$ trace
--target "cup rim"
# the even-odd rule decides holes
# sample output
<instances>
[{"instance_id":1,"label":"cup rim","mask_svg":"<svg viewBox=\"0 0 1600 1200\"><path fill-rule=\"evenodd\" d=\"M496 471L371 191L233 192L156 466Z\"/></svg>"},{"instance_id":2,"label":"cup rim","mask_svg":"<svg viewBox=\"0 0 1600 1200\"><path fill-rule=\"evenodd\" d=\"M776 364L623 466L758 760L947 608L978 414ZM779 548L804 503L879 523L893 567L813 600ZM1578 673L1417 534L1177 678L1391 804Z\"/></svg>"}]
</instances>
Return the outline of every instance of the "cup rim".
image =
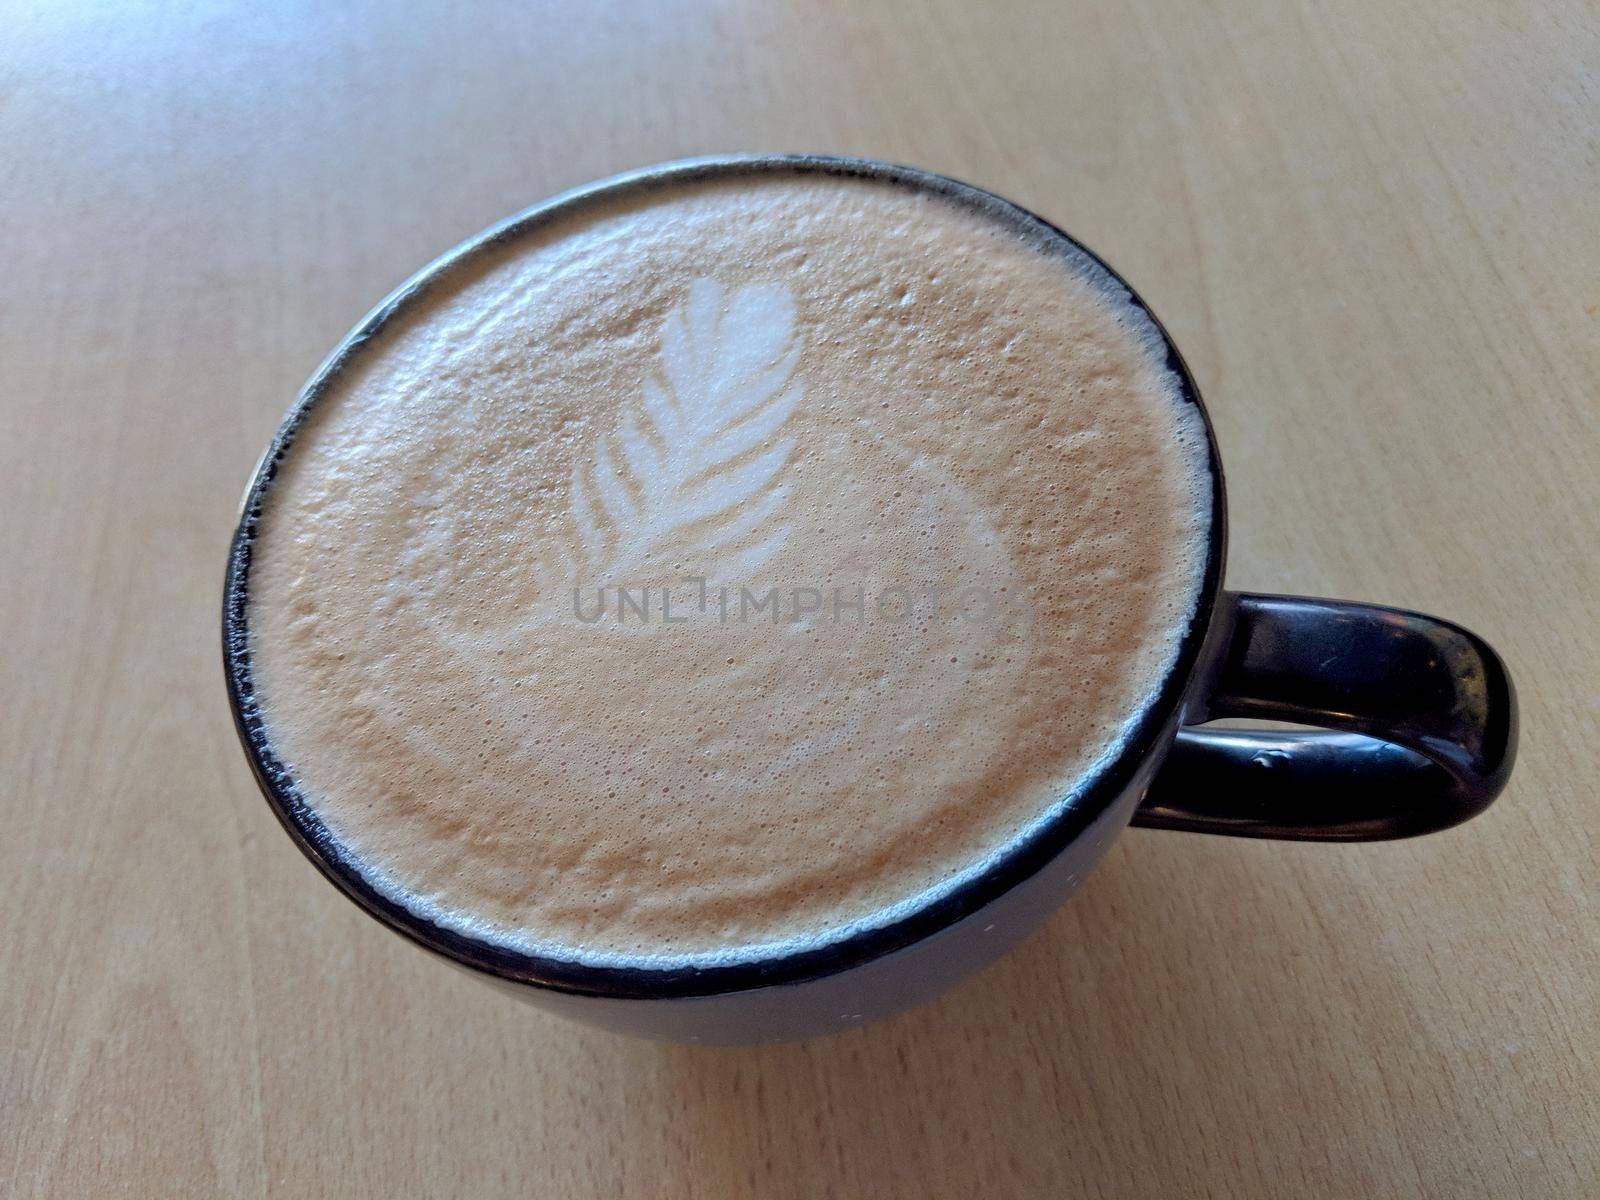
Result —
<instances>
[{"instance_id":1,"label":"cup rim","mask_svg":"<svg viewBox=\"0 0 1600 1200\"><path fill-rule=\"evenodd\" d=\"M1220 589L1226 544L1226 510L1223 471L1212 423L1186 364L1169 333L1138 293L1104 259L1057 226L995 193L927 170L873 159L816 154L743 154L684 159L631 171L556 195L501 221L440 255L392 291L341 339L298 395L252 474L230 544L222 598L222 657L230 709L251 769L274 815L308 859L327 879L387 928L454 963L506 981L572 994L641 1000L707 996L806 981L837 973L903 949L961 921L1031 877L1072 842L1124 793L1177 717L1198 663ZM1179 382L1179 402L1193 405L1204 430L1212 484L1205 565L1199 593L1173 662L1154 695L1133 720L1115 753L1075 780L1073 803L1057 802L1051 815L990 856L988 868L885 923L774 955L707 965L601 965L533 954L447 928L410 910L374 886L360 870L359 861L328 829L276 756L255 698L249 649L248 584L255 530L277 469L312 409L385 326L418 299L492 253L585 205L713 179L784 173L873 180L942 196L1065 244L1107 274L1159 332L1167 353L1166 367Z\"/></svg>"}]
</instances>

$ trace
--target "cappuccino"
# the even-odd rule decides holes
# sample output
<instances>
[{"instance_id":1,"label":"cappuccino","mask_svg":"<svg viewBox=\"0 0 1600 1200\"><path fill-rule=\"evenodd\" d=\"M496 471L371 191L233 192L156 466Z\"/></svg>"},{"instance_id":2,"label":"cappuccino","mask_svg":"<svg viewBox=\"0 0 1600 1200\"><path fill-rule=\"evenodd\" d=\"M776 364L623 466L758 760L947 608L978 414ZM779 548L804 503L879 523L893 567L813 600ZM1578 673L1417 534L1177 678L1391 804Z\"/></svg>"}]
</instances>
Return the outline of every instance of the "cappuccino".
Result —
<instances>
[{"instance_id":1,"label":"cappuccino","mask_svg":"<svg viewBox=\"0 0 1600 1200\"><path fill-rule=\"evenodd\" d=\"M1150 319L1094 261L1018 212L875 179L769 172L594 194L462 261L408 302L347 362L295 431L263 499L249 566L247 616L251 678L266 736L297 790L373 886L423 919L510 949L596 964L709 964L823 942L889 921L965 879L1064 803L1115 750L1165 679L1199 600L1212 512L1206 435Z\"/></svg>"}]
</instances>

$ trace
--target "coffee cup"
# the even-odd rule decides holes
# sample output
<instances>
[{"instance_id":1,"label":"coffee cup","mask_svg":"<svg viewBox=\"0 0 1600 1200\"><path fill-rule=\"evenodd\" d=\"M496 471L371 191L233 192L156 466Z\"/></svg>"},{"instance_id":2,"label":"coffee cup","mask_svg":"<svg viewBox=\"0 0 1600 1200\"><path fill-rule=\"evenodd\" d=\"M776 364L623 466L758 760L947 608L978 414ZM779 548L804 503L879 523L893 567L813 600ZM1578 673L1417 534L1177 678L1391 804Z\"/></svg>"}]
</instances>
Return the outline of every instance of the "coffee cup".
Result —
<instances>
[{"instance_id":1,"label":"coffee cup","mask_svg":"<svg viewBox=\"0 0 1600 1200\"><path fill-rule=\"evenodd\" d=\"M1478 636L1448 621L1386 606L1228 591L1223 582L1227 524L1222 465L1207 415L1187 367L1170 338L1131 288L1092 252L1033 214L983 190L920 170L861 159L822 156L746 156L667 164L577 190L514 217L439 258L385 299L332 353L310 381L254 473L229 553L223 605L223 651L228 694L240 737L271 810L318 870L384 926L544 1008L625 1033L689 1042L781 1041L850 1029L934 995L1003 953L1059 907L1126 826L1291 840L1356 841L1406 837L1452 826L1480 812L1501 791L1515 757L1516 705L1508 673L1497 654ZM1097 647L1084 668L1093 687L1102 678L1137 685L1137 702L1117 711L1101 740L1088 742L1050 804L1039 804L1034 818L1009 828L957 869L942 867L930 875L901 864L894 878L909 881L894 902L860 902L852 916L789 935L792 925L770 924L786 935L710 944L718 925L700 920L692 952L630 954L622 933L606 942L608 927L648 940L653 929L668 928L674 910L635 894L627 904L597 887L595 914L553 950L552 943L532 928L525 938L513 915L497 923L432 903L449 890L451 874L489 860L502 882L526 851L503 816L478 826L452 809L441 818L416 780L440 778L434 768L445 759L457 787L480 768L485 775L505 772L499 748L509 743L486 738L475 759L452 732L431 765L418 766L404 789L392 792L410 825L369 821L366 814L389 803L387 775L360 780L363 799L340 810L329 783L320 792L306 784L324 721L319 709L289 755L280 735L295 722L274 717L270 699L288 694L304 705L335 691L350 728L371 729L375 704L364 680L401 681L394 687L437 688L440 672L407 672L376 633L379 609L461 608L462 595L411 583L390 588L382 572L356 571L363 581L360 604L350 604L342 641L318 631L323 641L289 668L275 670L263 701L263 666L285 659L277 643L313 626L325 629L300 579L319 568L325 549L296 560L294 570L276 565L292 558L282 517L272 526L285 475L317 440L343 435L318 422L331 396L371 382L371 361L413 344L404 339L428 336L430 363L461 362L458 346L480 346L485 326L494 324L472 290L508 260L515 265L519 249L593 234L594 245L585 245L586 262L618 242L606 222L658 197L710 195L737 215L760 211L751 188L842 188L840 204L926 204L912 213L968 214L989 232L961 234L960 265L946 272L983 283L975 256L988 246L998 271L1028 272L1034 258L1059 260L1108 306L1087 337L1123 339L1131 371L1154 371L1175 421L1161 434L1171 474L1192 469L1193 533L1161 542L1182 560L1162 577L1140 626L1153 629L1163 587L1182 599L1156 650L1137 642L1122 652ZM791 759L805 749L819 763L807 779L849 776L851 798L866 795L856 778L900 771L975 796L969 777L1009 771L997 734L993 745L968 745L964 722L995 707L974 701L975 688L998 693L1017 684L1016 704L1028 705L1027 675L1010 650L1056 636L1066 619L1053 609L1041 617L1039 571L1030 577L1017 561L1051 563L1032 549L1007 556L995 548L1037 534L983 496L990 482L963 482L916 447L937 446L937 435L919 431L915 419L857 435L847 430L867 428L860 413L828 445L825 423L790 427L803 397L797 373L839 339L824 339L800 353L794 294L769 282L737 283L684 279L678 307L625 307L626 287L607 326L620 345L637 343L649 322L662 331L641 353L658 355L661 376L647 385L637 418L626 416L559 462L572 476L542 512L613 576L584 580L576 565L547 598L554 606L528 634L521 624L511 654L521 662L562 666L551 654L582 644L581 664L679 655L692 671L707 647L737 635L726 662L746 680L757 666L781 680L784 672L813 672L833 651L796 649L802 633L853 621L850 653L836 655L841 663L878 656L900 670L897 707L886 708L881 691L852 693L853 701L817 700L804 721L815 724L824 711L822 733L786 736L781 748ZM930 633L910 590L879 570L873 598L865 585L843 587L836 571L823 578L789 578L788 589L735 588L702 575L634 584L620 578L625 559L632 570L656 551L625 535L646 526L640 512L650 501L647 478L662 474L697 418L683 398L696 388L722 397L723 408L695 445L727 448L726 459L689 458L679 474L690 479L716 478L729 493L720 512L753 514L737 531L741 561L769 571L793 546L837 548L839 529L860 526L866 548L848 552L867 574L877 569L875 556L904 562L895 528L928 521L920 533L943 547L962 546L962 562L947 552L926 555L924 566L944 582L968 581L959 624ZM640 794L680 789L672 809L657 796L604 818L612 824L589 831L543 827L526 844L561 850L536 866L555 894L625 819L620 813L693 814L696 784L680 762L635 764L624 772ZM937 240L916 246L936 263L916 286L874 278L881 291L869 312L884 313L897 300L922 324L907 333L906 322L861 334L863 346L880 337L908 348L905 363L945 362L925 347L930 335L968 336L978 318L944 315L961 297L940 291ZM454 526L439 534L437 514L415 498L430 486L448 487L447 471L416 469L404 488L406 518L380 540L411 539L400 558L407 564L442 553L443 572L468 543ZM881 494L884 511L870 521L821 502L794 505L794 495L820 496L813 458L833 464L872 459L873 486L890 477L912 482ZM700 779L739 787L765 805L755 816L767 842L784 836L770 813L782 808L782 791L728 783L739 776L735 740L712 741L709 732L681 742L715 759ZM516 684L536 691L543 676L531 668L511 681L490 655L472 603L440 636L464 638L486 691L510 697ZM377 439L351 436L325 461L351 464L356 482L347 488L336 471L294 484L324 506L345 504L375 474L352 457ZM447 855L431 843L421 884L397 883L384 864L402 864L418 843L415 812L449 829ZM587 754L597 735L543 712L541 756ZM814 922L809 891L792 883L757 897L757 908L776 911L784 903ZM582 788L565 775L540 786L574 797L579 810L589 787L602 807L607 793L594 791L606 769L584 766ZM968 353L948 368L979 371L982 379L1001 378L1012 342L981 343L992 357L973 367ZM478 355L475 387L521 369L502 356ZM950 780L927 764L942 739L947 753L962 764L981 763ZM1225 718L1254 718L1315 729L1219 729L1205 723ZM1049 748L1049 714L1028 719L1028 746ZM408 417L392 426L392 439L423 437L431 426ZM361 773L360 755L321 778L348 782ZM357 505L341 533L370 527L379 519ZM520 566L508 559L494 588L519 588ZM649 879L683 878L682 864L651 863ZM780 548L773 514L788 501L787 550ZM875 834L884 844L873 861L889 858L901 836L890 828ZM1069 656L1052 650L1055 686L1064 687ZM401 761L405 738L390 731L375 735ZM428 693L431 713L455 713L445 692ZM372 410L392 413L411 394L403 387ZM613 756L627 753L629 735L605 732ZM1187 519L1181 486L1162 510ZM1142 655L1138 671L1120 672L1117 653ZM1028 485L1044 496L1044 469L1029 467ZM693 834L660 843L682 858ZM344 646L363 661L361 671L343 671ZM1120 547L1103 569L1125 569L1128 549ZM649 387L676 389L655 409ZM679 633L675 620L700 619L694 633ZM794 250L795 270L809 269L808 251ZM835 876L818 874L814 892L825 893ZM1076 435L1063 423L1051 448ZM1099 357L1086 376L1091 382L1104 378ZM517 454L539 452L535 441L517 444ZM732 384L734 364L753 383ZM751 624L747 593L761 602ZM640 771L655 771L646 790L639 785ZM731 540L736 516L716 535ZM602 633L596 622L613 609L612 622ZM671 527L673 537L689 527L689 517ZM899 216L884 228L913 228ZM660 551L656 569L678 554ZM697 894L690 882L677 884L684 895ZM836 713L855 704L850 722ZM806 392L827 391L809 379ZM733 675L706 675L712 685ZM1131 591L1147 574L1134 572Z\"/></svg>"}]
</instances>

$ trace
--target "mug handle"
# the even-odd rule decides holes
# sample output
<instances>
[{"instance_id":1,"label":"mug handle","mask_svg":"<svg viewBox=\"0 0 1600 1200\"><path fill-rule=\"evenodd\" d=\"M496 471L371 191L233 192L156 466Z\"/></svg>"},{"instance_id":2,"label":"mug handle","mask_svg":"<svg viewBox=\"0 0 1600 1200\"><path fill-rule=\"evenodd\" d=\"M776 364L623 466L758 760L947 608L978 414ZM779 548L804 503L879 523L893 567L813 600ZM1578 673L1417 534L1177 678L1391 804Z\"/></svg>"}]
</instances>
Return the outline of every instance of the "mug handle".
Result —
<instances>
[{"instance_id":1,"label":"mug handle","mask_svg":"<svg viewBox=\"0 0 1600 1200\"><path fill-rule=\"evenodd\" d=\"M1386 607L1319 599L1241 593L1224 595L1219 616L1234 626L1195 723L1228 717L1260 718L1314 725L1339 732L1183 728L1131 823L1135 826L1293 840L1360 841L1408 837L1450 827L1483 811L1505 785L1515 756L1517 716L1514 688L1500 657L1481 638L1454 624L1421 614Z\"/></svg>"}]
</instances>

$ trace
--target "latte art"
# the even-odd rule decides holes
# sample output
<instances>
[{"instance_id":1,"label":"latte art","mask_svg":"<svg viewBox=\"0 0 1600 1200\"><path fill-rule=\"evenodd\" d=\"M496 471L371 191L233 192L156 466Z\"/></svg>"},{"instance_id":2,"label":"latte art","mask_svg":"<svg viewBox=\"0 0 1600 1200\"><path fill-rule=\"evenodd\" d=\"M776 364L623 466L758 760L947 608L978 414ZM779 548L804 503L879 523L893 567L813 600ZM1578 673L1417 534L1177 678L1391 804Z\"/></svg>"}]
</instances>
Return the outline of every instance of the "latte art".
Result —
<instances>
[{"instance_id":1,"label":"latte art","mask_svg":"<svg viewBox=\"0 0 1600 1200\"><path fill-rule=\"evenodd\" d=\"M263 505L248 584L251 669L268 736L300 792L377 888L434 922L515 948L589 962L714 962L879 924L970 873L1069 797L1142 711L1170 664L1199 594L1210 503L1202 424L1181 398L1150 322L1092 262L1013 217L883 183L778 174L656 189L628 200L592 201L498 249L398 314L321 399L291 444Z\"/></svg>"},{"instance_id":2,"label":"latte art","mask_svg":"<svg viewBox=\"0 0 1600 1200\"><path fill-rule=\"evenodd\" d=\"M730 297L715 281L701 278L691 284L686 304L664 322L658 374L644 381L639 412L628 412L612 438L601 438L591 464L581 464L571 481L570 504L590 576L628 578L665 550L695 554L702 566L747 543L732 564L718 563L718 576L755 569L781 547L788 525L783 506L789 494L780 476L794 449L794 441L780 434L804 390L792 379L802 346L794 336L794 300L783 284L748 285Z\"/></svg>"}]
</instances>

